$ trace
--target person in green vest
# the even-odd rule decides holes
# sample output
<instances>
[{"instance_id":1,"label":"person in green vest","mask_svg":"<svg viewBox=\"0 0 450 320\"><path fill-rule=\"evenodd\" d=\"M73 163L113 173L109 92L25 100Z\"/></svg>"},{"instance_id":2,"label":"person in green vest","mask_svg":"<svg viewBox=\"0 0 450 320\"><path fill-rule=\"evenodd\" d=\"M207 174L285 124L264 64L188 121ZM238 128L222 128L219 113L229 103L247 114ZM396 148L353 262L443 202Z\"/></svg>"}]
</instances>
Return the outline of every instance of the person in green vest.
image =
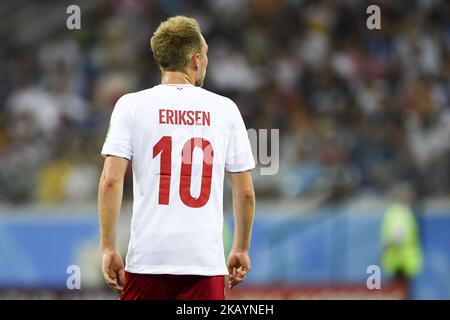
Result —
<instances>
[{"instance_id":1,"label":"person in green vest","mask_svg":"<svg viewBox=\"0 0 450 320\"><path fill-rule=\"evenodd\" d=\"M396 198L396 201L389 206L385 213L382 222L381 231L382 249L383 247L382 262L383 270L389 275L399 280L408 280L417 276L421 270L423 262L419 233L419 228L413 212L411 208L412 198L412 193L409 187L403 185L395 188L391 194Z\"/></svg>"}]
</instances>

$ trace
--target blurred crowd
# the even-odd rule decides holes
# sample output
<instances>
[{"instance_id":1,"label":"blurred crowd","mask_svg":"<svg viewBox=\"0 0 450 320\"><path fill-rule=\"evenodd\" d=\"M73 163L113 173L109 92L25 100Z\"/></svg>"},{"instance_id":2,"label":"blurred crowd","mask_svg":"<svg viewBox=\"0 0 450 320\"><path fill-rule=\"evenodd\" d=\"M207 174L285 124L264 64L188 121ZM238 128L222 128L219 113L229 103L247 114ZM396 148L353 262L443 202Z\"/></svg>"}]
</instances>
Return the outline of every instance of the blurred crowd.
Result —
<instances>
[{"instance_id":1,"label":"blurred crowd","mask_svg":"<svg viewBox=\"0 0 450 320\"><path fill-rule=\"evenodd\" d=\"M366 25L368 1L225 0L206 1L172 0L114 0L98 1L85 7L80 1L82 30L68 30L65 25L66 13L53 11L54 1L40 2L39 9L50 17L38 17L30 30L19 30L15 13L21 6L14 7L8 16L14 29L1 28L0 33L0 73L0 203L40 202L44 203L94 201L102 163L100 152L113 106L121 95L153 86L160 82L160 73L153 60L149 46L149 39L159 23L172 15L181 14L197 18L209 46L209 62L205 88L230 97L238 104L248 128L280 129L280 171L275 176L259 176L255 170L255 186L258 193L276 197L299 197L325 193L333 200L363 192L383 193L397 183L409 183L420 197L450 196L450 2L445 0L373 1L381 7L381 30L368 30ZM127 175L127 198L131 195L131 171ZM39 24L40 20L56 22ZM61 16L52 21L50 15Z\"/></svg>"}]
</instances>

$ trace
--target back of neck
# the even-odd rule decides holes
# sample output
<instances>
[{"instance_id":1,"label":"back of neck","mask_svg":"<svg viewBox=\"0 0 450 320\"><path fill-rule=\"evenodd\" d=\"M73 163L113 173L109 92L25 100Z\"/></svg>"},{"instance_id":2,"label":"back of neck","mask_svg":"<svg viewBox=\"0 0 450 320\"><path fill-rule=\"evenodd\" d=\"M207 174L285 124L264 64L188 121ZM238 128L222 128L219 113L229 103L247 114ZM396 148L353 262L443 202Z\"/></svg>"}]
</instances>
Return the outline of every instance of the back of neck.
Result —
<instances>
[{"instance_id":1,"label":"back of neck","mask_svg":"<svg viewBox=\"0 0 450 320\"><path fill-rule=\"evenodd\" d=\"M165 71L162 76L162 80L161 83L164 84L188 84L195 85L195 82L186 74L181 72L173 71Z\"/></svg>"}]
</instances>

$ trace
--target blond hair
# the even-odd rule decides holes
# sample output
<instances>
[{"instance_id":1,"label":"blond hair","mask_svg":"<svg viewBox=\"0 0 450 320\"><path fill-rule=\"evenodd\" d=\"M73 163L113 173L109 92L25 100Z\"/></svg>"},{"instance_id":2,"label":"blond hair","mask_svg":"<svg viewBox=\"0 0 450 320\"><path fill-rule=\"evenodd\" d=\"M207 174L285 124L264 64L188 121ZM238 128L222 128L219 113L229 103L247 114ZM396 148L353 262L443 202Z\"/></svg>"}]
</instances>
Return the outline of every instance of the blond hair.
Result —
<instances>
[{"instance_id":1,"label":"blond hair","mask_svg":"<svg viewBox=\"0 0 450 320\"><path fill-rule=\"evenodd\" d=\"M182 16L175 16L161 23L151 38L151 47L154 58L161 69L165 71L185 71L193 54L197 52L200 52L203 45L203 40L199 24L195 19Z\"/></svg>"}]
</instances>

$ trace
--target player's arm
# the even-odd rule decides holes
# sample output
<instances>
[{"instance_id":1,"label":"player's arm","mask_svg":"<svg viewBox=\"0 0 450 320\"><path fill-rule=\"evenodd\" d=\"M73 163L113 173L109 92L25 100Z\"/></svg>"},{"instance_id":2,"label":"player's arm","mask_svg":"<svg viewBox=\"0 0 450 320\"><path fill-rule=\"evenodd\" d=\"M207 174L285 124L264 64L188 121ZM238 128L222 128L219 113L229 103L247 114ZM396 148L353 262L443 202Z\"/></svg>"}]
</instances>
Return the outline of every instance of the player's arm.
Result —
<instances>
[{"instance_id":1,"label":"player's arm","mask_svg":"<svg viewBox=\"0 0 450 320\"><path fill-rule=\"evenodd\" d=\"M124 267L122 259L116 248L116 227L121 208L124 182L124 177L128 164L129 160L114 156L107 156L105 160L104 165L99 184L98 203L101 244L101 248L103 255L102 271L106 282L115 292L121 292L125 277Z\"/></svg>"},{"instance_id":2,"label":"player's arm","mask_svg":"<svg viewBox=\"0 0 450 320\"><path fill-rule=\"evenodd\" d=\"M234 221L234 236L232 248L227 263L229 274L229 287L231 288L244 280L251 267L249 253L251 233L254 218L255 200L255 196L252 179L250 171L235 173L229 173L229 179L231 184L233 205Z\"/></svg>"}]
</instances>

